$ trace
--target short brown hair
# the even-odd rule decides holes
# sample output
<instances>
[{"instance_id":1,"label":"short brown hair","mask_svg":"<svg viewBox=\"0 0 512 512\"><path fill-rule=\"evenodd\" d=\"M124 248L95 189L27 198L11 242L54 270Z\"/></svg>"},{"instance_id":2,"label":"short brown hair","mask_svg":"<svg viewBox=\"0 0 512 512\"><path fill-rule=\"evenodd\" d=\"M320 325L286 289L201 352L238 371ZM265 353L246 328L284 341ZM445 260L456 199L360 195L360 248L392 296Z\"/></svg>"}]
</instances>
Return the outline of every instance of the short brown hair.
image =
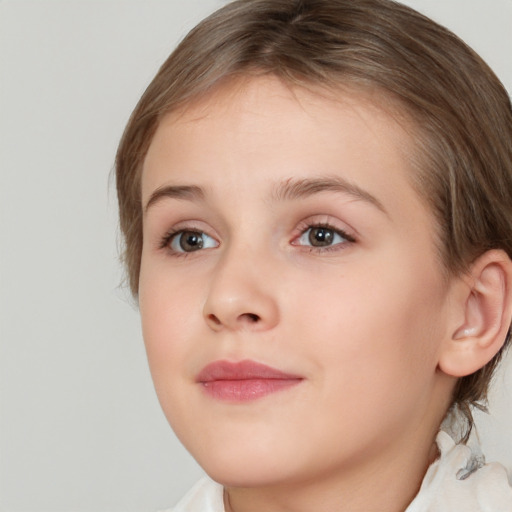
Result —
<instances>
[{"instance_id":1,"label":"short brown hair","mask_svg":"<svg viewBox=\"0 0 512 512\"><path fill-rule=\"evenodd\" d=\"M508 94L496 76L480 57L451 32L408 7L390 0L237 0L220 9L194 28L165 62L137 105L128 123L117 152L116 167L121 229L125 240L124 257L132 293L137 295L143 236L140 180L144 159L160 120L165 114L185 106L230 78L253 73L273 74L289 84L333 87L347 85L377 90L395 101L415 124L416 173L411 179L433 213L438 225L440 254L445 269L452 274L464 272L476 257L493 248L503 249L512 258L512 109ZM503 350L489 364L475 373L459 379L452 401L468 419L469 431L472 425L471 405L479 407L485 403L488 387ZM505 346L511 341L509 331Z\"/></svg>"}]
</instances>

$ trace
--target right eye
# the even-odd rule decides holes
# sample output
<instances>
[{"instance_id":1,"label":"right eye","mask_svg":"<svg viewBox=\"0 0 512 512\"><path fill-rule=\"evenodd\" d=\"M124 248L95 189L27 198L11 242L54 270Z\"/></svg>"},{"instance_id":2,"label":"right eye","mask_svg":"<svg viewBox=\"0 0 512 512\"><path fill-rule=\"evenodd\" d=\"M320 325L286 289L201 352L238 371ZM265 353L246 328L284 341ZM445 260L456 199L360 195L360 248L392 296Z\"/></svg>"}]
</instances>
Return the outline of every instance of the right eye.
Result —
<instances>
[{"instance_id":1,"label":"right eye","mask_svg":"<svg viewBox=\"0 0 512 512\"><path fill-rule=\"evenodd\" d=\"M203 249L214 248L219 245L217 241L203 232L192 230L183 230L171 235L168 240L167 244L173 252L184 253L194 252Z\"/></svg>"}]
</instances>

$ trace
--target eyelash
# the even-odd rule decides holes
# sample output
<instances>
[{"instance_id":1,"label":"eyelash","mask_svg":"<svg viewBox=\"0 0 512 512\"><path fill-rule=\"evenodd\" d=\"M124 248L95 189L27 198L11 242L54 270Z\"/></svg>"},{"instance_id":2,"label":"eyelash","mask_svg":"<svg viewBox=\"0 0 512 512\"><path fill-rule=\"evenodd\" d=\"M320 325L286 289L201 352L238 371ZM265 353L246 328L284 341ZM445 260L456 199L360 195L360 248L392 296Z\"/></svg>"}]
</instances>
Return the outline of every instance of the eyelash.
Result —
<instances>
[{"instance_id":1,"label":"eyelash","mask_svg":"<svg viewBox=\"0 0 512 512\"><path fill-rule=\"evenodd\" d=\"M305 223L299 227L300 234L292 240L291 245L303 248L305 250L316 253L322 253L340 250L345 245L355 243L356 239L344 231L328 223ZM344 242L339 242L332 245L324 246L302 245L293 242L301 239L310 229L325 229L331 231L336 235L344 239ZM184 233L195 233L213 238L208 235L202 230L191 227L187 228L173 229L166 233L161 239L158 247L162 250L167 249L173 256L180 257L184 257L188 256L192 253L201 251L201 248L197 251L178 251L171 248L171 244L175 238Z\"/></svg>"},{"instance_id":2,"label":"eyelash","mask_svg":"<svg viewBox=\"0 0 512 512\"><path fill-rule=\"evenodd\" d=\"M203 231L194 227L184 227L186 228L172 229L165 234L162 238L159 244L159 249L166 250L170 252L172 256L179 257L186 257L197 251L178 251L172 248L171 245L175 238L184 233L195 233L199 235L206 235L212 238Z\"/></svg>"},{"instance_id":3,"label":"eyelash","mask_svg":"<svg viewBox=\"0 0 512 512\"><path fill-rule=\"evenodd\" d=\"M327 222L307 222L299 226L300 235L294 238L294 241L299 240L310 230L315 229L325 229L331 231L343 239L345 241L326 246L300 245L292 242L292 245L301 247L309 252L316 253L323 253L341 250L346 244L352 244L356 242L356 239L345 231Z\"/></svg>"}]
</instances>

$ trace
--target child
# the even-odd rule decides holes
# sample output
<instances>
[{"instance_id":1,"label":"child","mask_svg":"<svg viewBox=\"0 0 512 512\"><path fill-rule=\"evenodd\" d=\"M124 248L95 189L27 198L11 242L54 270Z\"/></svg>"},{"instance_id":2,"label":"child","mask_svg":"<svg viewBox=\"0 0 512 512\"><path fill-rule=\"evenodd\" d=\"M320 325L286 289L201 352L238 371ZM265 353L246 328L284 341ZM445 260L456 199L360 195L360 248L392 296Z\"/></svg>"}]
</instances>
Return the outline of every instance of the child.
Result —
<instances>
[{"instance_id":1,"label":"child","mask_svg":"<svg viewBox=\"0 0 512 512\"><path fill-rule=\"evenodd\" d=\"M224 7L196 27L166 61L133 112L117 153L117 182L126 261L132 291L138 298L150 367L161 405L176 434L211 478L201 481L174 510L178 512L313 511L338 512L512 511L512 493L504 468L496 463L484 465L481 455L465 445L472 427L471 408L483 404L491 376L509 340L512 307L512 111L508 95L487 65L454 35L409 8L388 0L237 0Z\"/></svg>"}]
</instances>

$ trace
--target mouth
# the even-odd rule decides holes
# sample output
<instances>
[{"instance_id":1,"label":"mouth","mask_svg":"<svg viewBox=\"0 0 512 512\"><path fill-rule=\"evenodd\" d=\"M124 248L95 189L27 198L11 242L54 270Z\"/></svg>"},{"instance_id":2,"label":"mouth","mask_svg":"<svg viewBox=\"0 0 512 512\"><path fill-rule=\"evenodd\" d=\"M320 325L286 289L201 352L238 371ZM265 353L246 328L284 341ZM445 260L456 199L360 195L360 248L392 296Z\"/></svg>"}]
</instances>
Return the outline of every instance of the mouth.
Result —
<instances>
[{"instance_id":1,"label":"mouth","mask_svg":"<svg viewBox=\"0 0 512 512\"><path fill-rule=\"evenodd\" d=\"M217 400L229 402L247 402L259 399L269 395L286 390L298 384L304 379L300 376L286 373L263 364L248 360L237 362L232 362L221 360L212 363L203 368L196 378L196 382L200 384L207 395Z\"/></svg>"}]
</instances>

